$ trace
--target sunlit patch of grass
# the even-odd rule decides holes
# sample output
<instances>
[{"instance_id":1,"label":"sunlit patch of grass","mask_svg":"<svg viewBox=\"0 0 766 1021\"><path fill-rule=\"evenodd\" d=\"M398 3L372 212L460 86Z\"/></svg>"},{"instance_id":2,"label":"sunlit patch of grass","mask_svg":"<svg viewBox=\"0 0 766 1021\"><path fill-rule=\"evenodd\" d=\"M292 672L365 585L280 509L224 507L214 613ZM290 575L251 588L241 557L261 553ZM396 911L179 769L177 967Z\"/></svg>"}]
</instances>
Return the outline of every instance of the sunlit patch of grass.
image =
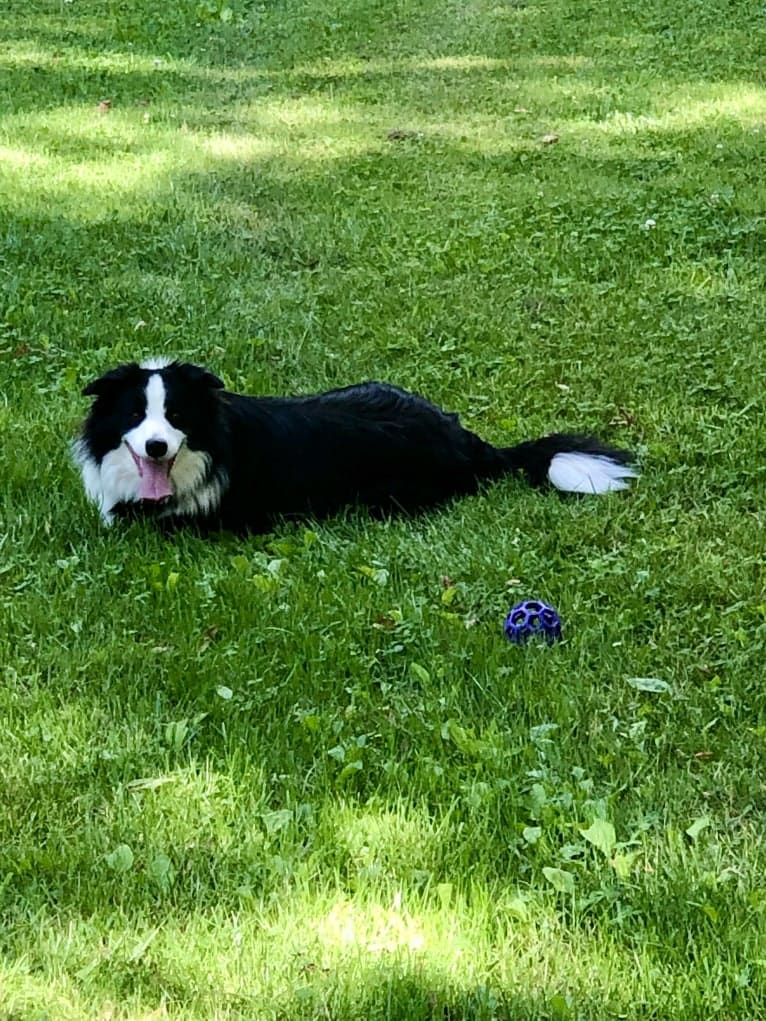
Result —
<instances>
[{"instance_id":1,"label":"sunlit patch of grass","mask_svg":"<svg viewBox=\"0 0 766 1021\"><path fill-rule=\"evenodd\" d=\"M318 103L276 103L272 109L261 109L248 132L182 131L164 125L141 127L139 117L112 117L108 128L101 125L94 110L77 108L25 119L24 133L30 140L29 147L6 148L0 179L0 193L13 194L18 208L51 202L63 213L75 214L83 221L96 220L119 209L124 203L150 200L166 193L177 168L182 165L189 176L213 171L223 162L245 164L258 161L300 163L348 158L357 155L376 143L356 130L355 120L328 108L326 119ZM77 153L78 144L90 158L81 158ZM322 136L315 137L315 127L322 124ZM298 157L293 147L300 146Z\"/></svg>"},{"instance_id":2,"label":"sunlit patch of grass","mask_svg":"<svg viewBox=\"0 0 766 1021\"><path fill-rule=\"evenodd\" d=\"M738 131L747 130L761 130L766 122L766 91L743 82L723 85L719 83L701 85L658 93L655 113L637 114L627 111L616 111L607 119L596 126L602 130L620 135L649 134L654 131L692 132L696 129L713 125Z\"/></svg>"},{"instance_id":3,"label":"sunlit patch of grass","mask_svg":"<svg viewBox=\"0 0 766 1021\"><path fill-rule=\"evenodd\" d=\"M157 1003L152 994L158 982L164 990L162 1005L169 1016L195 1016L198 1012L229 1019L247 1010L295 1018L331 1009L335 1016L353 1017L355 1011L375 1006L381 984L400 1017L408 1010L425 1017L475 998L478 1006L510 1011L517 997L523 1016L603 997L618 1009L628 1006L638 978L632 956L583 935L570 940L551 913L542 911L526 919L504 914L504 904L472 903L444 894L442 907L404 899L398 893L387 903L368 898L362 901L303 894L289 895L264 912L244 904L234 915L193 912L182 918L172 913L154 923L148 916L131 926L117 914L74 920L65 928L44 913L31 920L38 933L25 962L4 970L1 1004L8 1009L43 1008L65 1018L113 1010L116 1017L138 1018ZM60 981L45 985L34 974L37 960L58 961ZM489 968L506 993L492 993L485 980ZM647 961L642 968L657 982L663 969ZM619 996L610 996L608 988L619 989ZM205 960L202 972L192 963Z\"/></svg>"}]
</instances>

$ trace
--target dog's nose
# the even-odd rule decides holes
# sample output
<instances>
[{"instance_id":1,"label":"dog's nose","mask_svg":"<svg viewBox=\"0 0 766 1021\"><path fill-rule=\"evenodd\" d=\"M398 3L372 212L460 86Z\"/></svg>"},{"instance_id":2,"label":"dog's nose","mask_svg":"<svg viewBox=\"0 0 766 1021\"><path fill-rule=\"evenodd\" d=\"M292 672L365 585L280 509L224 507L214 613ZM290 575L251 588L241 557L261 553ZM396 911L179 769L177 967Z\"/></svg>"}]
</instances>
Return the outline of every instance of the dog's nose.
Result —
<instances>
[{"instance_id":1,"label":"dog's nose","mask_svg":"<svg viewBox=\"0 0 766 1021\"><path fill-rule=\"evenodd\" d=\"M153 439L146 442L145 447L147 456L156 459L160 459L167 453L168 447L167 443L163 440Z\"/></svg>"}]
</instances>

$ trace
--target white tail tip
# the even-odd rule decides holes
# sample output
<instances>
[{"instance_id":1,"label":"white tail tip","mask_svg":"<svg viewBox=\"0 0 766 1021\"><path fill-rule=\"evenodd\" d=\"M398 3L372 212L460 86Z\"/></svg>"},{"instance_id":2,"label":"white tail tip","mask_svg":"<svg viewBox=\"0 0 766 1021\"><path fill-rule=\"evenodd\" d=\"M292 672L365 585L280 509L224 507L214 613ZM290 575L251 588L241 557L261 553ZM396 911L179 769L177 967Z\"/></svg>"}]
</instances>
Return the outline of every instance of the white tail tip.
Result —
<instances>
[{"instance_id":1,"label":"white tail tip","mask_svg":"<svg viewBox=\"0 0 766 1021\"><path fill-rule=\"evenodd\" d=\"M551 461L548 473L549 480L557 489L567 492L585 494L600 494L627 489L630 480L639 477L636 470L607 456L577 452L557 453Z\"/></svg>"}]
</instances>

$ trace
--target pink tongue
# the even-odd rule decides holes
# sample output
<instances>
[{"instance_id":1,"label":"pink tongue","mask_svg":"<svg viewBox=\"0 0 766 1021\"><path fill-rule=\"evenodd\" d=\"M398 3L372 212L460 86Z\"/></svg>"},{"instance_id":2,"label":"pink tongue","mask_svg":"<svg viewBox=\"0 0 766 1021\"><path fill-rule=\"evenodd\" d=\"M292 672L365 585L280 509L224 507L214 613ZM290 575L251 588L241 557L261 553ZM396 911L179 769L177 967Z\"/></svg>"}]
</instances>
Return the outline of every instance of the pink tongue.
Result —
<instances>
[{"instance_id":1,"label":"pink tongue","mask_svg":"<svg viewBox=\"0 0 766 1021\"><path fill-rule=\"evenodd\" d=\"M171 462L157 462L144 458L140 458L140 491L139 495L141 500L157 501L173 495L169 479L169 473Z\"/></svg>"}]
</instances>

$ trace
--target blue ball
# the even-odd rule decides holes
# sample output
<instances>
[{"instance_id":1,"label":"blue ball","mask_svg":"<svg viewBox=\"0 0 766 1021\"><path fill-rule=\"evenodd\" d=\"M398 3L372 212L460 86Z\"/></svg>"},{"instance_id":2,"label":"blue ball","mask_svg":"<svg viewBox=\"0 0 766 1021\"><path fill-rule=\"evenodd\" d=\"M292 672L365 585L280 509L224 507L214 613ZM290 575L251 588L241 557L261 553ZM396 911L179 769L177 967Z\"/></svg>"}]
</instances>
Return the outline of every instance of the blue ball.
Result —
<instances>
[{"instance_id":1,"label":"blue ball","mask_svg":"<svg viewBox=\"0 0 766 1021\"><path fill-rule=\"evenodd\" d=\"M509 640L517 644L525 644L531 636L543 635L549 645L562 638L561 621L555 609L547 604L539 600L526 600L514 606L510 611L504 623L504 631Z\"/></svg>"}]
</instances>

